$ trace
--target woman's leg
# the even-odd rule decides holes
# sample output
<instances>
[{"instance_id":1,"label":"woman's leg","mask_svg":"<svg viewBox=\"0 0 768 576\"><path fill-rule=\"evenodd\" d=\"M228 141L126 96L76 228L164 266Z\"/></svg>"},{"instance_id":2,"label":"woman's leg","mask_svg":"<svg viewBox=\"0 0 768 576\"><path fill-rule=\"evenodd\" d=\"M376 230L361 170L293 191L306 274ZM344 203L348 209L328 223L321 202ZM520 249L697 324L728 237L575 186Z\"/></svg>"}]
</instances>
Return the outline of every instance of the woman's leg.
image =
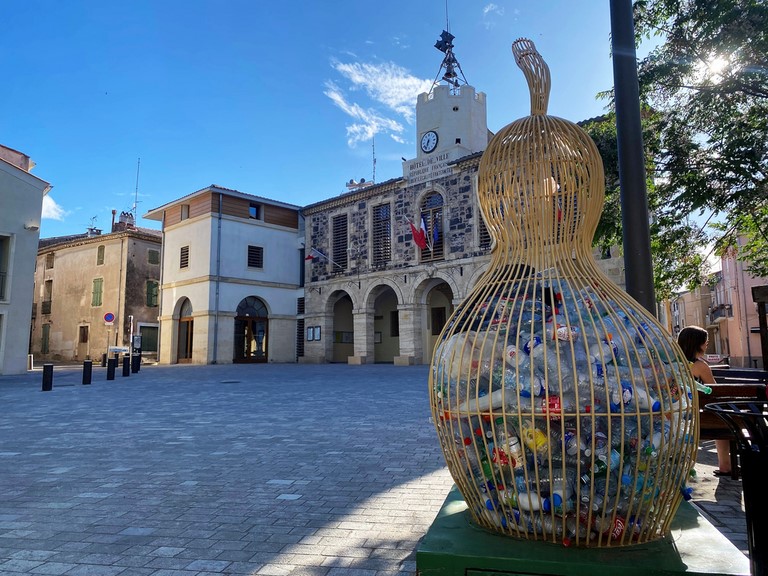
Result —
<instances>
[{"instance_id":1,"label":"woman's leg","mask_svg":"<svg viewBox=\"0 0 768 576\"><path fill-rule=\"evenodd\" d=\"M718 459L718 469L722 472L727 473L731 472L730 444L728 440L716 440L715 442Z\"/></svg>"}]
</instances>

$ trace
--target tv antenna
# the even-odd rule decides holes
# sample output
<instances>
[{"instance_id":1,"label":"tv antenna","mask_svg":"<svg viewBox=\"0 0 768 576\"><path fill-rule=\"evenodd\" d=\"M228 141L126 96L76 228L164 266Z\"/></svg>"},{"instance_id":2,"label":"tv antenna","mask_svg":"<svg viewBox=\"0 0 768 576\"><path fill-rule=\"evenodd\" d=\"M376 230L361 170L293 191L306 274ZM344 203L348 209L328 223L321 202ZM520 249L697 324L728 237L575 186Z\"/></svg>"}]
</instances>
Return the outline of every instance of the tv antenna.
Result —
<instances>
[{"instance_id":1,"label":"tv antenna","mask_svg":"<svg viewBox=\"0 0 768 576\"><path fill-rule=\"evenodd\" d=\"M376 179L376 166L375 143L375 136L372 136L372 183L375 183Z\"/></svg>"},{"instance_id":2,"label":"tv antenna","mask_svg":"<svg viewBox=\"0 0 768 576\"><path fill-rule=\"evenodd\" d=\"M138 193L139 182L140 164L140 156L137 160L137 169L136 178L135 193L135 197L133 206L132 210L134 217L134 222L137 221L138 215L137 216Z\"/></svg>"}]
</instances>

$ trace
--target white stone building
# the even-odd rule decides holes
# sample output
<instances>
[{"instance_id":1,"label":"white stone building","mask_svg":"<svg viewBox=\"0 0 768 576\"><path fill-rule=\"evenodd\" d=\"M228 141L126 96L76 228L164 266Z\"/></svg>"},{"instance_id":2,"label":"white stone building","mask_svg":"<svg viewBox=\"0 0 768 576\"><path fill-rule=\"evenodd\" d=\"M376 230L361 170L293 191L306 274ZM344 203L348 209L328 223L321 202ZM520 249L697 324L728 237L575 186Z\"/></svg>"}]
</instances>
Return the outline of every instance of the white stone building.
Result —
<instances>
[{"instance_id":1,"label":"white stone building","mask_svg":"<svg viewBox=\"0 0 768 576\"><path fill-rule=\"evenodd\" d=\"M305 207L304 214L307 221L307 246L317 257L308 265L305 322L306 327L305 362L348 362L353 364L391 362L400 365L428 363L437 338L455 305L466 296L488 264L491 241L476 202L476 176L480 158L490 139L486 117L486 95L459 80L460 69L452 52L451 35L444 33L442 50L446 55L441 67L445 84L436 84L429 93L419 94L416 107L417 157L403 162L403 177L360 188L349 193Z\"/></svg>"},{"instance_id":2,"label":"white stone building","mask_svg":"<svg viewBox=\"0 0 768 576\"><path fill-rule=\"evenodd\" d=\"M160 310L160 339L159 362L166 363L295 362L300 350L298 315L303 311L303 220L299 207L213 185L149 211L144 217L162 222L163 243Z\"/></svg>"},{"instance_id":3,"label":"white stone building","mask_svg":"<svg viewBox=\"0 0 768 576\"><path fill-rule=\"evenodd\" d=\"M33 299L35 256L37 251L43 198L51 188L48 183L30 173L34 163L25 154L0 145L0 374L18 374L26 371L30 330L30 322Z\"/></svg>"}]
</instances>

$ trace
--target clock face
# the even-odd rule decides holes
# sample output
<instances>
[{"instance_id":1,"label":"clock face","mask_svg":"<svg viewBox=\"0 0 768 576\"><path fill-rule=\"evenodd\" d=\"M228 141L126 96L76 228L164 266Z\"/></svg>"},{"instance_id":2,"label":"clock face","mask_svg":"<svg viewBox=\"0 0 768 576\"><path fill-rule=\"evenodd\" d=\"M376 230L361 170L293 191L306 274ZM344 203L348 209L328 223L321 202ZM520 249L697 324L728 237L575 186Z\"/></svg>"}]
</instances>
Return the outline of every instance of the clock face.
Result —
<instances>
[{"instance_id":1,"label":"clock face","mask_svg":"<svg viewBox=\"0 0 768 576\"><path fill-rule=\"evenodd\" d=\"M426 153L430 153L436 148L438 141L438 134L434 131L428 131L422 136L421 141L421 149Z\"/></svg>"}]
</instances>

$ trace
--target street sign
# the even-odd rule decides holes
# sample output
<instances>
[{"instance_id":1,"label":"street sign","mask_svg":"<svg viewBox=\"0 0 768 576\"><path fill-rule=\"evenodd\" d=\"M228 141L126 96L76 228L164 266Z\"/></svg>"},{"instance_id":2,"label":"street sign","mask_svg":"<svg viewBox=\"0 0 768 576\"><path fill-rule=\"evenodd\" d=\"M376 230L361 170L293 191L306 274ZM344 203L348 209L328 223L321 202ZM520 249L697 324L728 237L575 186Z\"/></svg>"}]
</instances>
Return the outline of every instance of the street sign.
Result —
<instances>
[{"instance_id":1,"label":"street sign","mask_svg":"<svg viewBox=\"0 0 768 576\"><path fill-rule=\"evenodd\" d=\"M109 312L104 315L104 321L107 323L113 323L115 319L115 315L113 313Z\"/></svg>"}]
</instances>

